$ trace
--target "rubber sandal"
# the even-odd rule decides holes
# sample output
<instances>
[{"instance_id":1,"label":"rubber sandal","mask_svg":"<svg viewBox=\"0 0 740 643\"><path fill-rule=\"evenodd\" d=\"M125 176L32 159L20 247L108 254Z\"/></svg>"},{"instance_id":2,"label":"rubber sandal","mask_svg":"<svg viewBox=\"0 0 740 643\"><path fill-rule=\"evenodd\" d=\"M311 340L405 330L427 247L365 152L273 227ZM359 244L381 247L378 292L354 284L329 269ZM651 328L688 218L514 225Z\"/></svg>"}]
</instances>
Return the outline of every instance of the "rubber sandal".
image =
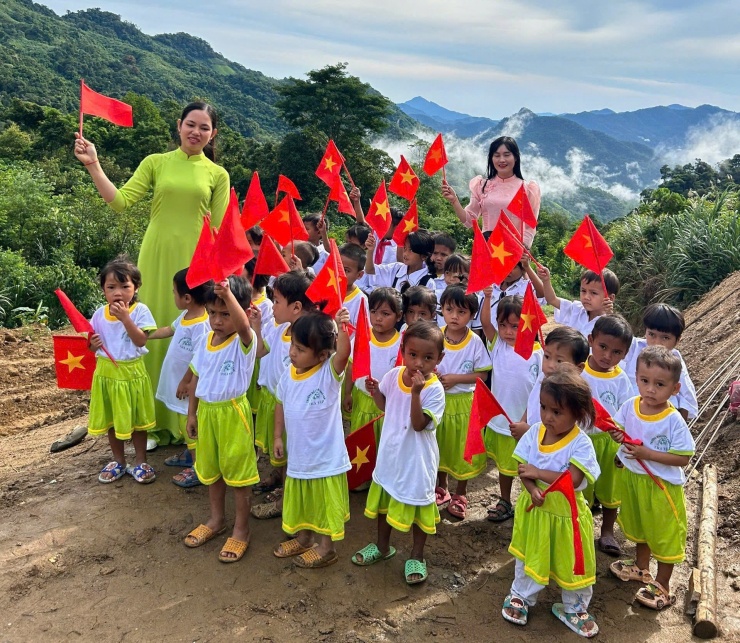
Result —
<instances>
[{"instance_id":1,"label":"rubber sandal","mask_svg":"<svg viewBox=\"0 0 740 643\"><path fill-rule=\"evenodd\" d=\"M571 630L580 636L586 638L592 638L598 634L599 628L592 615L587 612L567 613L564 609L563 603L555 603L552 607L552 613ZM588 623L593 623L592 629L588 630L584 630L584 626Z\"/></svg>"},{"instance_id":2,"label":"rubber sandal","mask_svg":"<svg viewBox=\"0 0 740 643\"><path fill-rule=\"evenodd\" d=\"M141 484L150 484L157 478L153 468L148 463L142 463L134 466L130 465L126 467L126 472L133 477L135 481ZM145 477L149 473L153 474L149 477Z\"/></svg>"},{"instance_id":3,"label":"rubber sandal","mask_svg":"<svg viewBox=\"0 0 740 643\"><path fill-rule=\"evenodd\" d=\"M616 561L610 564L609 568L613 575L625 582L634 581L645 583L652 582L652 577L648 569L640 569L635 563L634 559L625 559Z\"/></svg>"},{"instance_id":4,"label":"rubber sandal","mask_svg":"<svg viewBox=\"0 0 740 643\"><path fill-rule=\"evenodd\" d=\"M661 584L656 581L651 581L644 587L639 589L634 598L641 604L652 609L659 611L676 603L676 596L670 594Z\"/></svg>"},{"instance_id":5,"label":"rubber sandal","mask_svg":"<svg viewBox=\"0 0 740 643\"><path fill-rule=\"evenodd\" d=\"M435 487L435 500L438 507L442 506L447 503L451 500L451 496L448 490L441 487Z\"/></svg>"},{"instance_id":6,"label":"rubber sandal","mask_svg":"<svg viewBox=\"0 0 740 643\"><path fill-rule=\"evenodd\" d=\"M282 498L284 493L284 487L279 487L269 492L265 496L265 502L268 503L272 502L276 502Z\"/></svg>"},{"instance_id":7,"label":"rubber sandal","mask_svg":"<svg viewBox=\"0 0 740 643\"><path fill-rule=\"evenodd\" d=\"M251 509L251 515L258 519L270 519L280 517L282 514L282 509L278 507L277 502L272 502L253 506Z\"/></svg>"},{"instance_id":8,"label":"rubber sandal","mask_svg":"<svg viewBox=\"0 0 740 643\"><path fill-rule=\"evenodd\" d=\"M65 450L82 442L87 435L87 427L83 425L78 425L69 433L63 438L52 443L50 450L51 453L56 453Z\"/></svg>"},{"instance_id":9,"label":"rubber sandal","mask_svg":"<svg viewBox=\"0 0 740 643\"><path fill-rule=\"evenodd\" d=\"M323 557L317 554L314 546L295 558L295 563L297 567L315 569L330 566L338 561L338 556L336 552L332 552Z\"/></svg>"},{"instance_id":10,"label":"rubber sandal","mask_svg":"<svg viewBox=\"0 0 740 643\"><path fill-rule=\"evenodd\" d=\"M415 559L409 559L405 562L404 571L405 579L408 585L412 585L422 583L427 579L428 575L426 561L419 561ZM411 575L420 575L422 578L410 580Z\"/></svg>"},{"instance_id":11,"label":"rubber sandal","mask_svg":"<svg viewBox=\"0 0 740 643\"><path fill-rule=\"evenodd\" d=\"M618 544L612 535L611 539L614 544L610 543L608 539L604 537L600 537L597 542L599 550L604 553L610 556L617 557L622 555L622 551Z\"/></svg>"},{"instance_id":12,"label":"rubber sandal","mask_svg":"<svg viewBox=\"0 0 740 643\"><path fill-rule=\"evenodd\" d=\"M107 464L101 471L98 477L98 481L103 484L108 484L119 480L126 472L126 465L113 461ZM114 474L109 478L103 478L102 473L109 473Z\"/></svg>"},{"instance_id":13,"label":"rubber sandal","mask_svg":"<svg viewBox=\"0 0 740 643\"><path fill-rule=\"evenodd\" d=\"M468 501L465 495L452 494L450 502L447 508L447 512L454 517L464 520L466 516L466 512Z\"/></svg>"},{"instance_id":14,"label":"rubber sandal","mask_svg":"<svg viewBox=\"0 0 740 643\"><path fill-rule=\"evenodd\" d=\"M227 527L223 527L217 531L213 531L204 524L200 524L188 534L183 540L186 547L193 548L200 547L215 537L224 533Z\"/></svg>"},{"instance_id":15,"label":"rubber sandal","mask_svg":"<svg viewBox=\"0 0 740 643\"><path fill-rule=\"evenodd\" d=\"M519 597L513 597L510 593L505 599L502 610L502 617L509 622L522 626L526 625L528 620L528 606ZM506 609L511 609L516 611L521 616L518 618L514 617L506 613ZM518 604L514 604L515 601Z\"/></svg>"},{"instance_id":16,"label":"rubber sandal","mask_svg":"<svg viewBox=\"0 0 740 643\"><path fill-rule=\"evenodd\" d=\"M280 543L277 548L272 551L274 555L279 558L287 558L299 555L309 550L312 547L306 547L300 544L297 538L293 538L291 539Z\"/></svg>"},{"instance_id":17,"label":"rubber sandal","mask_svg":"<svg viewBox=\"0 0 740 643\"><path fill-rule=\"evenodd\" d=\"M513 518L514 516L514 511L511 503L501 498L500 498L494 507L489 507L488 510L487 520L496 523L504 522Z\"/></svg>"},{"instance_id":18,"label":"rubber sandal","mask_svg":"<svg viewBox=\"0 0 740 643\"><path fill-rule=\"evenodd\" d=\"M381 561L389 560L395 556L397 550L390 545L388 554L383 555L375 543L371 543L362 549L356 552L351 558L351 562L359 566L369 566ZM358 556L362 556L362 560L358 560Z\"/></svg>"},{"instance_id":19,"label":"rubber sandal","mask_svg":"<svg viewBox=\"0 0 740 643\"><path fill-rule=\"evenodd\" d=\"M224 563L231 563L238 562L244 555L247 550L250 541L241 541L231 537L229 537L219 553L218 560ZM230 553L235 555L232 557L224 556L225 553Z\"/></svg>"},{"instance_id":20,"label":"rubber sandal","mask_svg":"<svg viewBox=\"0 0 740 643\"><path fill-rule=\"evenodd\" d=\"M190 488L198 486L202 484L193 468L187 468L172 477L172 483L182 488Z\"/></svg>"},{"instance_id":21,"label":"rubber sandal","mask_svg":"<svg viewBox=\"0 0 740 643\"><path fill-rule=\"evenodd\" d=\"M184 451L178 454L173 455L169 457L164 460L164 464L168 466L184 468L192 468L193 464L192 457L189 450L185 449Z\"/></svg>"}]
</instances>

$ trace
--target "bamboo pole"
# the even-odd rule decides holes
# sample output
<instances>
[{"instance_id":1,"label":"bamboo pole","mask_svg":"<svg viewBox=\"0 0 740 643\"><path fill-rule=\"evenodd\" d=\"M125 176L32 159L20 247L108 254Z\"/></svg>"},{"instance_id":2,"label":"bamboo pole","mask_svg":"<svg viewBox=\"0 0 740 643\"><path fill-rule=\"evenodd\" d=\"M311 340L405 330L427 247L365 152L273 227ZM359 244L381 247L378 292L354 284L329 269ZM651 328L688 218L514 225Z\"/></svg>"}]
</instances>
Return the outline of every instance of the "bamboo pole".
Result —
<instances>
[{"instance_id":1,"label":"bamboo pole","mask_svg":"<svg viewBox=\"0 0 740 643\"><path fill-rule=\"evenodd\" d=\"M715 562L716 534L718 519L718 498L717 469L713 464L704 466L703 473L702 512L699 526L698 543L698 570L700 581L700 595L696 609L693 631L696 636L705 639L715 638L718 634L717 619L717 591Z\"/></svg>"}]
</instances>

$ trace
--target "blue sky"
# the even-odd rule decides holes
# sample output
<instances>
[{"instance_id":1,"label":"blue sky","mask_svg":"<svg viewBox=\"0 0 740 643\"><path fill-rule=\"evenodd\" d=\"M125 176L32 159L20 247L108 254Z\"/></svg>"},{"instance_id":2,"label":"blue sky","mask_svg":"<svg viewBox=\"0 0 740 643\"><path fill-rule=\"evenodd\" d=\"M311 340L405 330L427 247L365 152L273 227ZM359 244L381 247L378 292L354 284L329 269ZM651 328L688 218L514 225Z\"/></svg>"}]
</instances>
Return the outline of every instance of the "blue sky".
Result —
<instances>
[{"instance_id":1,"label":"blue sky","mask_svg":"<svg viewBox=\"0 0 740 643\"><path fill-rule=\"evenodd\" d=\"M694 107L705 102L740 112L740 3L735 0L669 0L606 2L600 0L557 2L548 0L376 0L372 2L352 0L275 0L255 2L248 0L156 0L36 0L60 13L94 6L120 15L149 34L183 31L202 38L228 58L273 77L302 76L308 70L340 61L349 62L349 70L398 103L420 95L450 109L498 119L526 107L536 112L574 112L609 107L619 112L675 102Z\"/></svg>"}]
</instances>

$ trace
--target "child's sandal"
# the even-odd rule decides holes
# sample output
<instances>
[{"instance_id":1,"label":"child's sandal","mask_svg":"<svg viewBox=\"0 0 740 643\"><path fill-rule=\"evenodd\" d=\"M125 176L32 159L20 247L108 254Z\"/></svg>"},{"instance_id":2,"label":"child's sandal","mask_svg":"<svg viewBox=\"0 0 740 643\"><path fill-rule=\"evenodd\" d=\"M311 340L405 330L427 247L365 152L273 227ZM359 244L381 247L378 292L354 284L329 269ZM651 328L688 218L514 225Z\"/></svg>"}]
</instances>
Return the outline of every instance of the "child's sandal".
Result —
<instances>
[{"instance_id":1,"label":"child's sandal","mask_svg":"<svg viewBox=\"0 0 740 643\"><path fill-rule=\"evenodd\" d=\"M371 543L362 549L356 552L351 558L351 562L359 566L370 566L377 562L388 560L396 555L396 549L390 545L387 555L383 555L375 543Z\"/></svg>"},{"instance_id":2,"label":"child's sandal","mask_svg":"<svg viewBox=\"0 0 740 643\"><path fill-rule=\"evenodd\" d=\"M502 617L506 620L514 624L522 626L526 625L528 620L528 607L521 598L513 597L510 593L505 599L502 609ZM518 618L507 613L506 609L515 611L518 615Z\"/></svg>"},{"instance_id":3,"label":"child's sandal","mask_svg":"<svg viewBox=\"0 0 740 643\"><path fill-rule=\"evenodd\" d=\"M126 472L126 465L115 461L112 461L105 466L100 472L98 477L98 481L103 484L108 484L119 480ZM110 477L103 477L103 474L110 474Z\"/></svg>"},{"instance_id":4,"label":"child's sandal","mask_svg":"<svg viewBox=\"0 0 740 643\"><path fill-rule=\"evenodd\" d=\"M598 634L599 628L592 615L587 612L567 613L562 603L555 603L552 607L552 613L563 623L570 629L577 634L585 638L592 638ZM593 624L589 629L585 627L589 624Z\"/></svg>"},{"instance_id":5,"label":"child's sandal","mask_svg":"<svg viewBox=\"0 0 740 643\"><path fill-rule=\"evenodd\" d=\"M465 520L468 501L465 495L452 494L450 502L447 508L448 513L454 517L463 520Z\"/></svg>"},{"instance_id":6,"label":"child's sandal","mask_svg":"<svg viewBox=\"0 0 740 643\"><path fill-rule=\"evenodd\" d=\"M274 555L279 558L287 558L299 555L312 548L301 545L297 538L292 538L279 544L273 551Z\"/></svg>"},{"instance_id":7,"label":"child's sandal","mask_svg":"<svg viewBox=\"0 0 740 643\"><path fill-rule=\"evenodd\" d=\"M421 561L414 559L408 559L405 564L404 571L405 580L408 585L418 584L424 582L428 576L426 561ZM420 578L412 578L412 576L420 576Z\"/></svg>"},{"instance_id":8,"label":"child's sandal","mask_svg":"<svg viewBox=\"0 0 740 643\"><path fill-rule=\"evenodd\" d=\"M223 533L226 529L226 526L216 531L210 529L204 524L200 524L187 535L183 540L186 547L193 548L200 547L215 537Z\"/></svg>"},{"instance_id":9,"label":"child's sandal","mask_svg":"<svg viewBox=\"0 0 740 643\"><path fill-rule=\"evenodd\" d=\"M231 563L238 562L243 557L247 550L249 544L249 540L245 541L241 541L231 537L229 537L219 553L218 560L224 563ZM226 554L232 554L230 556Z\"/></svg>"},{"instance_id":10,"label":"child's sandal","mask_svg":"<svg viewBox=\"0 0 740 643\"><path fill-rule=\"evenodd\" d=\"M634 581L648 583L653 580L649 570L647 569L640 569L635 563L633 559L617 560L610 564L610 570L614 576L625 582Z\"/></svg>"},{"instance_id":11,"label":"child's sandal","mask_svg":"<svg viewBox=\"0 0 740 643\"><path fill-rule=\"evenodd\" d=\"M667 607L674 605L676 601L676 596L670 594L658 581L653 581L648 583L645 587L639 589L634 598L641 604L652 609L659 611Z\"/></svg>"}]
</instances>

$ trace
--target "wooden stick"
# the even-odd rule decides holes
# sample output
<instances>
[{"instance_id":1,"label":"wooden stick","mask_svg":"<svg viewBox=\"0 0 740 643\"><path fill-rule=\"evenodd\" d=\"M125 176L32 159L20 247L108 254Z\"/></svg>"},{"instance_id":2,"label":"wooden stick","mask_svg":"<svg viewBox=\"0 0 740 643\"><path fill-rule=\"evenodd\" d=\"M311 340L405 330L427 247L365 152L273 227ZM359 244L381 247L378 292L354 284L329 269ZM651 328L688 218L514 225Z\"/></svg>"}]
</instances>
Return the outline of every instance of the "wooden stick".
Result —
<instances>
[{"instance_id":1,"label":"wooden stick","mask_svg":"<svg viewBox=\"0 0 740 643\"><path fill-rule=\"evenodd\" d=\"M523 240L518 237L518 233L511 222L505 214L501 214L502 219L505 227L507 227L515 240L521 246L523 251L539 268L544 268L535 258L530 251L523 242Z\"/></svg>"},{"instance_id":2,"label":"wooden stick","mask_svg":"<svg viewBox=\"0 0 740 643\"><path fill-rule=\"evenodd\" d=\"M693 633L700 638L707 639L716 637L718 633L717 620L717 593L715 559L716 543L716 534L718 519L718 496L717 469L713 464L704 466L703 477L702 509L698 535L698 567L700 582L700 596L696 609L694 621Z\"/></svg>"},{"instance_id":3,"label":"wooden stick","mask_svg":"<svg viewBox=\"0 0 740 643\"><path fill-rule=\"evenodd\" d=\"M82 94L84 83L84 79L80 79L80 95L79 118L79 135L82 140L83 137L83 122L82 99Z\"/></svg>"},{"instance_id":4,"label":"wooden stick","mask_svg":"<svg viewBox=\"0 0 740 643\"><path fill-rule=\"evenodd\" d=\"M342 164L342 165L348 177L348 179L353 189L356 187L351 175L346 165L346 163L343 159Z\"/></svg>"}]
</instances>

